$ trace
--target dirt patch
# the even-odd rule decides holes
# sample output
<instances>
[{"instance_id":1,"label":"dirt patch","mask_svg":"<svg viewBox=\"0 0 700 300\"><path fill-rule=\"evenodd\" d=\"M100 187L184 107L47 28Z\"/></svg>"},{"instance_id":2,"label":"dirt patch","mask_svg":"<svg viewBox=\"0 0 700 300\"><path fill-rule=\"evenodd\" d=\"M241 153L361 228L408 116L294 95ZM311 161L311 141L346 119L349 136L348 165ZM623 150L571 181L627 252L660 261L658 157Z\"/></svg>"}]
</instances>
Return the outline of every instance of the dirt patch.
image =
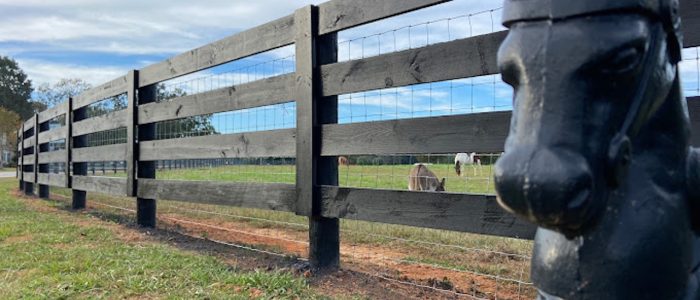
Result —
<instances>
[{"instance_id":1,"label":"dirt patch","mask_svg":"<svg viewBox=\"0 0 700 300\"><path fill-rule=\"evenodd\" d=\"M33 240L33 235L23 235L21 236L15 236L9 237L2 241L2 243L6 244L10 244L28 242Z\"/></svg>"}]
</instances>

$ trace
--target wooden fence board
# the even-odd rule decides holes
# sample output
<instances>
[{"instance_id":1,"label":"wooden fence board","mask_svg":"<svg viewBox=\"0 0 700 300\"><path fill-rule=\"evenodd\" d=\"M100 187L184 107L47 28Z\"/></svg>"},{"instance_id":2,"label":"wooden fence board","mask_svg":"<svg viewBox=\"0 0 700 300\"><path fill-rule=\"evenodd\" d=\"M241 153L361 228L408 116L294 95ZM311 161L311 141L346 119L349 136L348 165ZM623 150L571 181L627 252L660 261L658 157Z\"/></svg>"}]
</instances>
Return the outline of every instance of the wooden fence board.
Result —
<instances>
[{"instance_id":1,"label":"wooden fence board","mask_svg":"<svg viewBox=\"0 0 700 300\"><path fill-rule=\"evenodd\" d=\"M327 96L345 94L364 91L404 86L408 85L495 74L499 72L496 57L497 50L508 32L503 31L494 33L462 39L384 55L321 66L321 77L323 81L323 95Z\"/></svg>"},{"instance_id":2,"label":"wooden fence board","mask_svg":"<svg viewBox=\"0 0 700 300\"><path fill-rule=\"evenodd\" d=\"M294 74L286 74L241 85L223 88L203 93L181 97L160 103L152 103L139 106L139 120L140 124L150 123L221 112L264 106L292 101L289 91L294 79Z\"/></svg>"},{"instance_id":3,"label":"wooden fence board","mask_svg":"<svg viewBox=\"0 0 700 300\"><path fill-rule=\"evenodd\" d=\"M64 174L39 173L38 176L37 182L40 184L53 186L58 187L67 187L66 182L67 182L66 175Z\"/></svg>"},{"instance_id":4,"label":"wooden fence board","mask_svg":"<svg viewBox=\"0 0 700 300\"><path fill-rule=\"evenodd\" d=\"M33 165L34 163L35 155L31 154L27 154L22 157L23 166L24 165Z\"/></svg>"},{"instance_id":5,"label":"wooden fence board","mask_svg":"<svg viewBox=\"0 0 700 300\"><path fill-rule=\"evenodd\" d=\"M27 138L22 141L23 146L25 149L28 148L32 148L34 146L35 140L32 135L32 137Z\"/></svg>"},{"instance_id":6,"label":"wooden fence board","mask_svg":"<svg viewBox=\"0 0 700 300\"><path fill-rule=\"evenodd\" d=\"M256 54L288 45L293 43L293 36L294 18L290 15L239 33L234 35L178 55L164 61L145 67L139 71L139 87L144 87L162 81L184 75Z\"/></svg>"},{"instance_id":7,"label":"wooden fence board","mask_svg":"<svg viewBox=\"0 0 700 300\"><path fill-rule=\"evenodd\" d=\"M28 131L33 128L34 128L35 122L35 116L33 116L31 117L23 123L23 128L24 132Z\"/></svg>"},{"instance_id":8,"label":"wooden fence board","mask_svg":"<svg viewBox=\"0 0 700 300\"><path fill-rule=\"evenodd\" d=\"M322 129L323 139L321 154L325 156L375 154L457 153L462 152L493 153L503 151L505 139L508 135L511 112L491 112L465 115L425 118L334 125L324 125Z\"/></svg>"},{"instance_id":9,"label":"wooden fence board","mask_svg":"<svg viewBox=\"0 0 700 300\"><path fill-rule=\"evenodd\" d=\"M700 46L700 1L694 0L680 0L680 12L682 20L682 28L684 36L684 47L695 47Z\"/></svg>"},{"instance_id":10,"label":"wooden fence board","mask_svg":"<svg viewBox=\"0 0 700 300\"><path fill-rule=\"evenodd\" d=\"M421 192L343 188L332 186L322 186L323 216L414 226L524 239L533 239L536 228L534 225L519 219L503 210L497 203L495 196Z\"/></svg>"},{"instance_id":11,"label":"wooden fence board","mask_svg":"<svg viewBox=\"0 0 700 300\"><path fill-rule=\"evenodd\" d=\"M24 171L26 172L22 172L23 176L23 181L31 183L35 181L35 176L34 172L28 172Z\"/></svg>"},{"instance_id":12,"label":"wooden fence board","mask_svg":"<svg viewBox=\"0 0 700 300\"><path fill-rule=\"evenodd\" d=\"M114 161L121 161L125 160L126 156L126 144L113 144L115 145L110 145L94 147L75 148L72 152L72 162L91 162Z\"/></svg>"},{"instance_id":13,"label":"wooden fence board","mask_svg":"<svg viewBox=\"0 0 700 300\"><path fill-rule=\"evenodd\" d=\"M72 178L72 188L77 190L91 192L120 196L126 196L126 178L80 176L74 175Z\"/></svg>"},{"instance_id":14,"label":"wooden fence board","mask_svg":"<svg viewBox=\"0 0 700 300\"><path fill-rule=\"evenodd\" d=\"M67 150L57 150L59 151L41 152L39 155L39 164L56 163L61 163L65 162L66 154Z\"/></svg>"},{"instance_id":15,"label":"wooden fence board","mask_svg":"<svg viewBox=\"0 0 700 300\"><path fill-rule=\"evenodd\" d=\"M42 132L39 133L39 138L38 140L39 144L42 144L58 140L65 139L66 135L67 127L65 126L61 126L63 127L55 128L53 129L48 131Z\"/></svg>"},{"instance_id":16,"label":"wooden fence board","mask_svg":"<svg viewBox=\"0 0 700 300\"><path fill-rule=\"evenodd\" d=\"M126 110L119 110L95 117L73 123L72 132L73 136L77 136L120 128L127 126L127 119L128 115Z\"/></svg>"},{"instance_id":17,"label":"wooden fence board","mask_svg":"<svg viewBox=\"0 0 700 300\"><path fill-rule=\"evenodd\" d=\"M152 141L145 141L140 143L140 160L145 161L163 160L186 159L229 158L260 157L295 157L296 129L282 129L277 130L221 135L216 135Z\"/></svg>"},{"instance_id":18,"label":"wooden fence board","mask_svg":"<svg viewBox=\"0 0 700 300\"><path fill-rule=\"evenodd\" d=\"M265 209L279 211L293 211L296 197L296 190L294 185L290 184L264 183L245 183L198 181L186 181L143 179L138 179L138 198L160 199L220 205Z\"/></svg>"},{"instance_id":19,"label":"wooden fence board","mask_svg":"<svg viewBox=\"0 0 700 300\"><path fill-rule=\"evenodd\" d=\"M65 114L66 112L67 104L66 106L67 101L56 105L43 111L39 113L39 123L43 123L50 120Z\"/></svg>"},{"instance_id":20,"label":"wooden fence board","mask_svg":"<svg viewBox=\"0 0 700 300\"><path fill-rule=\"evenodd\" d=\"M117 78L109 82L108 82L84 92L73 98L73 105L72 109L76 110L86 106L103 100L112 97L125 93L126 93L127 81L127 76L125 75Z\"/></svg>"},{"instance_id":21,"label":"wooden fence board","mask_svg":"<svg viewBox=\"0 0 700 300\"><path fill-rule=\"evenodd\" d=\"M390 1L362 0L334 0L323 3L319 5L319 25L318 30L321 35L346 29L412 11L437 4L450 1L448 0L412 0Z\"/></svg>"}]
</instances>

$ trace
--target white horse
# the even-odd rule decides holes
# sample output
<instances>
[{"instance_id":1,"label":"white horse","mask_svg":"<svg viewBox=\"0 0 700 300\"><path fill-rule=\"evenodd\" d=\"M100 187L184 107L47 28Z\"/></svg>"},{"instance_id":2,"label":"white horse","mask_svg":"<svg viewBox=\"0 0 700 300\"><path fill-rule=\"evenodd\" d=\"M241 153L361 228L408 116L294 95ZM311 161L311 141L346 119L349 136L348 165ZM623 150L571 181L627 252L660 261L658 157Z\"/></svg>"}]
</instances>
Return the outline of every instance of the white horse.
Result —
<instances>
[{"instance_id":1,"label":"white horse","mask_svg":"<svg viewBox=\"0 0 700 300\"><path fill-rule=\"evenodd\" d=\"M455 171L458 176L463 176L463 168L467 165L471 165L473 169L474 176L476 176L477 165L481 167L481 159L476 155L477 154L473 152L469 154L465 153L458 153L455 157ZM479 168L479 172L481 175L481 168Z\"/></svg>"}]
</instances>

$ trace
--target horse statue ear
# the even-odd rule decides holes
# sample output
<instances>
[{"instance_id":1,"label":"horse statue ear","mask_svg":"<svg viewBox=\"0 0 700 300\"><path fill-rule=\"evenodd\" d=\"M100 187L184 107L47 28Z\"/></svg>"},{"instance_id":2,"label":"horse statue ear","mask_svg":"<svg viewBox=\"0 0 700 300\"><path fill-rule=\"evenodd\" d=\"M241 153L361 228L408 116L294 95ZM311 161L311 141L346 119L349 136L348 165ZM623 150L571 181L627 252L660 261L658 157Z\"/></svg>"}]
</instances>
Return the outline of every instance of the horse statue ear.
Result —
<instances>
[{"instance_id":1,"label":"horse statue ear","mask_svg":"<svg viewBox=\"0 0 700 300\"><path fill-rule=\"evenodd\" d=\"M665 1L662 1L662 8L661 15L667 36L668 49L672 64L678 64L682 59L681 52L683 48L683 35L681 29L680 7L679 0L669 0Z\"/></svg>"}]
</instances>

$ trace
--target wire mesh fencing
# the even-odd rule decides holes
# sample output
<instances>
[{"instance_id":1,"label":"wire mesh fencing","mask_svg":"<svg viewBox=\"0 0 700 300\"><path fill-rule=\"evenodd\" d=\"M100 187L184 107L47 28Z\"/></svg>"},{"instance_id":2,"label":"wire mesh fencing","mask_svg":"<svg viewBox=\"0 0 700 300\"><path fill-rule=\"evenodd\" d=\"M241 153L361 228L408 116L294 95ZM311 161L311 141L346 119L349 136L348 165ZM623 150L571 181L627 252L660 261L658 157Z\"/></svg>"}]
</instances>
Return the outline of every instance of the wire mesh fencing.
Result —
<instances>
[{"instance_id":1,"label":"wire mesh fencing","mask_svg":"<svg viewBox=\"0 0 700 300\"><path fill-rule=\"evenodd\" d=\"M682 51L683 58L679 65L680 72L685 96L691 97L700 96L700 47L693 48L687 48Z\"/></svg>"}]
</instances>

